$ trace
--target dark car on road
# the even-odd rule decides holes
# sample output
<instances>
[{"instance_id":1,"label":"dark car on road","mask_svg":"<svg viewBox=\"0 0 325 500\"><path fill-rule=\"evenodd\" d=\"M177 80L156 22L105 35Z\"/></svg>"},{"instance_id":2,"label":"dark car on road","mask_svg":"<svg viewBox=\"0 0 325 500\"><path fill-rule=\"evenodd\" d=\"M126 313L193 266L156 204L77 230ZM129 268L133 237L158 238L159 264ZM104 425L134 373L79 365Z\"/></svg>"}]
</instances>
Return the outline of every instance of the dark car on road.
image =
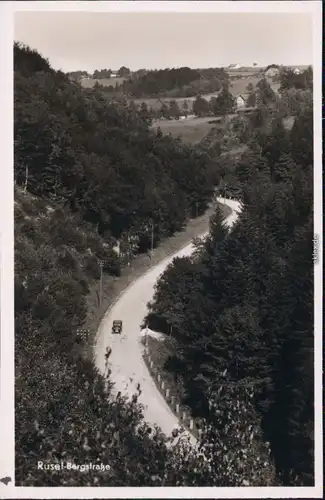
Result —
<instances>
[{"instance_id":1,"label":"dark car on road","mask_svg":"<svg viewBox=\"0 0 325 500\"><path fill-rule=\"evenodd\" d=\"M121 320L114 320L113 322L112 329L112 333L115 334L121 334L122 330L122 325L123 325Z\"/></svg>"}]
</instances>

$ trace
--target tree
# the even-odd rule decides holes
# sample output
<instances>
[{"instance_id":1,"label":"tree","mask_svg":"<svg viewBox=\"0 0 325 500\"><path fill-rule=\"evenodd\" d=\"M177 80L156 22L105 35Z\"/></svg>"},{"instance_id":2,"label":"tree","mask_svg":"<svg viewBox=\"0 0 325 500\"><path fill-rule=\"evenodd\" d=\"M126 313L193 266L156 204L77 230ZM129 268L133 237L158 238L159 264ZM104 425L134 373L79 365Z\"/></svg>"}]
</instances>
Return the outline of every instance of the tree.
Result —
<instances>
[{"instance_id":1,"label":"tree","mask_svg":"<svg viewBox=\"0 0 325 500\"><path fill-rule=\"evenodd\" d=\"M120 77L127 77L129 76L131 72L130 69L124 66L122 66L118 71L119 78Z\"/></svg>"},{"instance_id":2,"label":"tree","mask_svg":"<svg viewBox=\"0 0 325 500\"><path fill-rule=\"evenodd\" d=\"M150 112L149 114L148 106L146 102L142 102L140 108L139 114L142 119L149 123L150 117Z\"/></svg>"},{"instance_id":3,"label":"tree","mask_svg":"<svg viewBox=\"0 0 325 500\"><path fill-rule=\"evenodd\" d=\"M169 109L166 103L162 103L160 110L160 114L163 118L168 119L170 118L170 114Z\"/></svg>"},{"instance_id":4,"label":"tree","mask_svg":"<svg viewBox=\"0 0 325 500\"><path fill-rule=\"evenodd\" d=\"M280 75L280 92L293 88L298 89L307 89L312 90L313 86L313 70L310 65L305 71L299 72L288 68L284 68Z\"/></svg>"},{"instance_id":5,"label":"tree","mask_svg":"<svg viewBox=\"0 0 325 500\"><path fill-rule=\"evenodd\" d=\"M209 113L209 105L208 101L201 97L202 96L197 96L194 102L193 103L193 111L195 115L200 117L203 116L207 116Z\"/></svg>"},{"instance_id":6,"label":"tree","mask_svg":"<svg viewBox=\"0 0 325 500\"><path fill-rule=\"evenodd\" d=\"M93 74L93 78L96 79L110 78L112 73L111 69L104 69L100 70L95 70Z\"/></svg>"},{"instance_id":7,"label":"tree","mask_svg":"<svg viewBox=\"0 0 325 500\"><path fill-rule=\"evenodd\" d=\"M181 112L178 104L177 101L173 100L172 99L169 103L169 116L176 119L179 119Z\"/></svg>"},{"instance_id":8,"label":"tree","mask_svg":"<svg viewBox=\"0 0 325 500\"><path fill-rule=\"evenodd\" d=\"M301 115L296 118L290 134L292 153L294 160L299 164L305 166L313 164L313 108L305 109Z\"/></svg>"},{"instance_id":9,"label":"tree","mask_svg":"<svg viewBox=\"0 0 325 500\"><path fill-rule=\"evenodd\" d=\"M173 335L177 335L177 332L181 331L184 318L182 311L182 305L178 299L188 290L196 286L197 278L197 266L188 258L179 258L175 260L174 264L169 266L163 274L155 289L155 294L152 302L148 304L149 308L149 313L146 319L148 321L151 328L168 333L170 330L170 325L173 329Z\"/></svg>"},{"instance_id":10,"label":"tree","mask_svg":"<svg viewBox=\"0 0 325 500\"><path fill-rule=\"evenodd\" d=\"M222 90L219 94L217 98L215 99L214 104L213 113L217 116L231 114L234 110L235 103L235 99L229 91L229 90L228 86L224 85Z\"/></svg>"},{"instance_id":11,"label":"tree","mask_svg":"<svg viewBox=\"0 0 325 500\"><path fill-rule=\"evenodd\" d=\"M249 94L246 101L247 107L255 107L256 103L256 95L254 87L254 85L250 82L247 86L247 90Z\"/></svg>"},{"instance_id":12,"label":"tree","mask_svg":"<svg viewBox=\"0 0 325 500\"><path fill-rule=\"evenodd\" d=\"M181 486L188 484L195 486L211 485L216 486L264 486L279 485L268 445L264 443L259 419L253 405L253 392L251 388L231 386L223 378L224 374L220 374L220 382L211 387L207 395L208 399L208 413L207 418L201 421L201 434L198 449L194 450L186 440L181 441L174 449L174 459L172 464L168 463L169 481L164 484L171 484Z\"/></svg>"},{"instance_id":13,"label":"tree","mask_svg":"<svg viewBox=\"0 0 325 500\"><path fill-rule=\"evenodd\" d=\"M254 408L253 397L253 388L228 383L221 375L215 386L208 391L209 409L207 424L203 431L201 449L207 461L203 465L201 474L215 478L214 485L223 486L256 486L275 485L277 482L274 465L270 456L268 445L264 443L259 419Z\"/></svg>"},{"instance_id":14,"label":"tree","mask_svg":"<svg viewBox=\"0 0 325 500\"><path fill-rule=\"evenodd\" d=\"M257 90L256 97L257 101L256 101L258 106L263 105L267 106L275 102L276 98L275 94L270 85L267 81L266 78L263 78L257 83L256 88L256 92Z\"/></svg>"},{"instance_id":15,"label":"tree","mask_svg":"<svg viewBox=\"0 0 325 500\"><path fill-rule=\"evenodd\" d=\"M285 154L289 154L290 150L290 145L289 138L287 132L284 127L283 122L281 118L276 118L272 123L270 133L265 136L262 147L264 157L266 158L271 166L272 171L279 160L281 155Z\"/></svg>"},{"instance_id":16,"label":"tree","mask_svg":"<svg viewBox=\"0 0 325 500\"><path fill-rule=\"evenodd\" d=\"M188 104L187 100L184 100L183 105L183 112L184 116L186 116L187 118L188 114Z\"/></svg>"}]
</instances>

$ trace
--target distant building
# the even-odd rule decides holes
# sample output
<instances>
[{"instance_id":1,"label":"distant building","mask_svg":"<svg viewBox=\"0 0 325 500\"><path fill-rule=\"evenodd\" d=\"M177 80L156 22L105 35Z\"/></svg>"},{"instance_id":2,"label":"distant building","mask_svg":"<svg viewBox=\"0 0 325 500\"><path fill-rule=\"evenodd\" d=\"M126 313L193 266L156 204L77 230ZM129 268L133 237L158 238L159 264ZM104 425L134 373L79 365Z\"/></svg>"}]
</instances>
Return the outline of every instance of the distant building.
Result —
<instances>
[{"instance_id":1,"label":"distant building","mask_svg":"<svg viewBox=\"0 0 325 500\"><path fill-rule=\"evenodd\" d=\"M118 73L116 71L112 71L111 76L111 78L115 78L118 77Z\"/></svg>"},{"instance_id":2,"label":"distant building","mask_svg":"<svg viewBox=\"0 0 325 500\"><path fill-rule=\"evenodd\" d=\"M298 68L294 68L293 71L294 74L300 74L300 69Z\"/></svg>"},{"instance_id":3,"label":"distant building","mask_svg":"<svg viewBox=\"0 0 325 500\"><path fill-rule=\"evenodd\" d=\"M241 65L237 64L230 64L228 67L228 69L237 69L241 68Z\"/></svg>"},{"instance_id":4,"label":"distant building","mask_svg":"<svg viewBox=\"0 0 325 500\"><path fill-rule=\"evenodd\" d=\"M246 100L244 96L240 94L241 95L237 95L235 99L236 99L236 104L237 108L242 108L246 106Z\"/></svg>"},{"instance_id":5,"label":"distant building","mask_svg":"<svg viewBox=\"0 0 325 500\"><path fill-rule=\"evenodd\" d=\"M120 241L118 240L117 240L115 246L113 246L113 250L118 257L120 257L121 251L120 245Z\"/></svg>"}]
</instances>

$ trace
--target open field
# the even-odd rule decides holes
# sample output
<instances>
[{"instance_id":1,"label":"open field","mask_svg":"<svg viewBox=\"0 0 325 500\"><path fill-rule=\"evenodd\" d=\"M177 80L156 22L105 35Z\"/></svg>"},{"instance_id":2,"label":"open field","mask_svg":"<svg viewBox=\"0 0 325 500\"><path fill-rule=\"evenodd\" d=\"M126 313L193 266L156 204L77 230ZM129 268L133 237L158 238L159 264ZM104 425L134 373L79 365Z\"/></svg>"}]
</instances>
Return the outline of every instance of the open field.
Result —
<instances>
[{"instance_id":1,"label":"open field","mask_svg":"<svg viewBox=\"0 0 325 500\"><path fill-rule=\"evenodd\" d=\"M86 78L82 78L80 81L81 85L85 88L91 88L97 83L104 86L108 86L112 85L114 88L117 84L119 85L123 83L126 79L127 78L121 77L118 77L114 78L104 78L100 79Z\"/></svg>"},{"instance_id":2,"label":"open field","mask_svg":"<svg viewBox=\"0 0 325 500\"><path fill-rule=\"evenodd\" d=\"M134 103L140 106L142 102L146 102L149 108L156 110L160 109L163 103L169 104L170 101L176 101L181 110L183 109L184 103L186 101L188 105L188 113L192 114L192 106L197 96L191 96L193 97L171 98L167 97L155 98L141 98L132 100ZM217 97L218 92L214 92L216 93L203 94L202 97L209 101L213 97Z\"/></svg>"},{"instance_id":3,"label":"open field","mask_svg":"<svg viewBox=\"0 0 325 500\"><path fill-rule=\"evenodd\" d=\"M243 71L239 70L241 69L237 69L235 70L227 70L227 74L228 73L230 78L237 77L254 77L259 76L257 77L262 78L263 74L263 72L259 69L255 71L254 69L250 69Z\"/></svg>"},{"instance_id":4,"label":"open field","mask_svg":"<svg viewBox=\"0 0 325 500\"><path fill-rule=\"evenodd\" d=\"M183 141L192 144L196 143L200 141L208 134L211 129L223 126L216 123L208 123L217 119L213 117L203 117L201 118L190 118L182 120L158 120L154 123L153 127L160 127L160 128L164 134L170 134L175 137L180 136Z\"/></svg>"},{"instance_id":5,"label":"open field","mask_svg":"<svg viewBox=\"0 0 325 500\"><path fill-rule=\"evenodd\" d=\"M170 134L174 137L179 137L186 143L194 144L199 142L214 128L221 128L224 126L221 122L222 118L214 117L194 117L181 120L168 120L164 119L156 120L153 124L153 128L157 128L159 127L164 134ZM287 130L291 130L294 122L294 117L283 118L283 125ZM236 116L235 114L233 115L229 115L228 118Z\"/></svg>"},{"instance_id":6,"label":"open field","mask_svg":"<svg viewBox=\"0 0 325 500\"><path fill-rule=\"evenodd\" d=\"M233 95L243 94L247 94L247 87L251 82L255 87L260 80L261 80L261 76L249 76L240 79L232 80L231 79L231 83L230 90ZM273 91L278 92L280 85L279 83L273 82L271 78L267 78L268 83L269 83L273 90Z\"/></svg>"}]
</instances>

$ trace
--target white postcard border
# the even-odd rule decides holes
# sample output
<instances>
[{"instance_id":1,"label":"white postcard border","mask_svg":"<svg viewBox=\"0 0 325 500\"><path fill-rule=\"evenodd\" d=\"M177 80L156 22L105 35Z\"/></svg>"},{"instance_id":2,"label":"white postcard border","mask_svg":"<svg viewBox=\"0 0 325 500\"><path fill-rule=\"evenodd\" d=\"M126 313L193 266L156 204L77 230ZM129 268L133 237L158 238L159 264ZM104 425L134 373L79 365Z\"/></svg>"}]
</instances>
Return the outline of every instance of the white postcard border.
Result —
<instances>
[{"instance_id":1,"label":"white postcard border","mask_svg":"<svg viewBox=\"0 0 325 500\"><path fill-rule=\"evenodd\" d=\"M64 1L52 2L9 2L0 2L0 20L1 74L0 78L1 124L0 140L2 165L0 191L1 195L1 224L0 247L1 283L1 329L0 428L0 477L9 476L13 480L6 486L0 482L0 494L2 498L193 498L322 498L323 476L322 384L322 245L323 241L322 220L322 75L322 1L303 1L201 2L178 1L172 2L162 2L158 1L112 2L85 1L81 2ZM314 81L314 232L318 239L318 261L315 266L314 292L315 296L315 487L231 488L208 487L204 488L192 488L186 487L176 488L127 487L123 488L83 487L14 487L14 312L13 189L13 24L14 11L38 11L43 10L98 12L280 12L310 12L313 17L314 27L314 56L313 61Z\"/></svg>"}]
</instances>

